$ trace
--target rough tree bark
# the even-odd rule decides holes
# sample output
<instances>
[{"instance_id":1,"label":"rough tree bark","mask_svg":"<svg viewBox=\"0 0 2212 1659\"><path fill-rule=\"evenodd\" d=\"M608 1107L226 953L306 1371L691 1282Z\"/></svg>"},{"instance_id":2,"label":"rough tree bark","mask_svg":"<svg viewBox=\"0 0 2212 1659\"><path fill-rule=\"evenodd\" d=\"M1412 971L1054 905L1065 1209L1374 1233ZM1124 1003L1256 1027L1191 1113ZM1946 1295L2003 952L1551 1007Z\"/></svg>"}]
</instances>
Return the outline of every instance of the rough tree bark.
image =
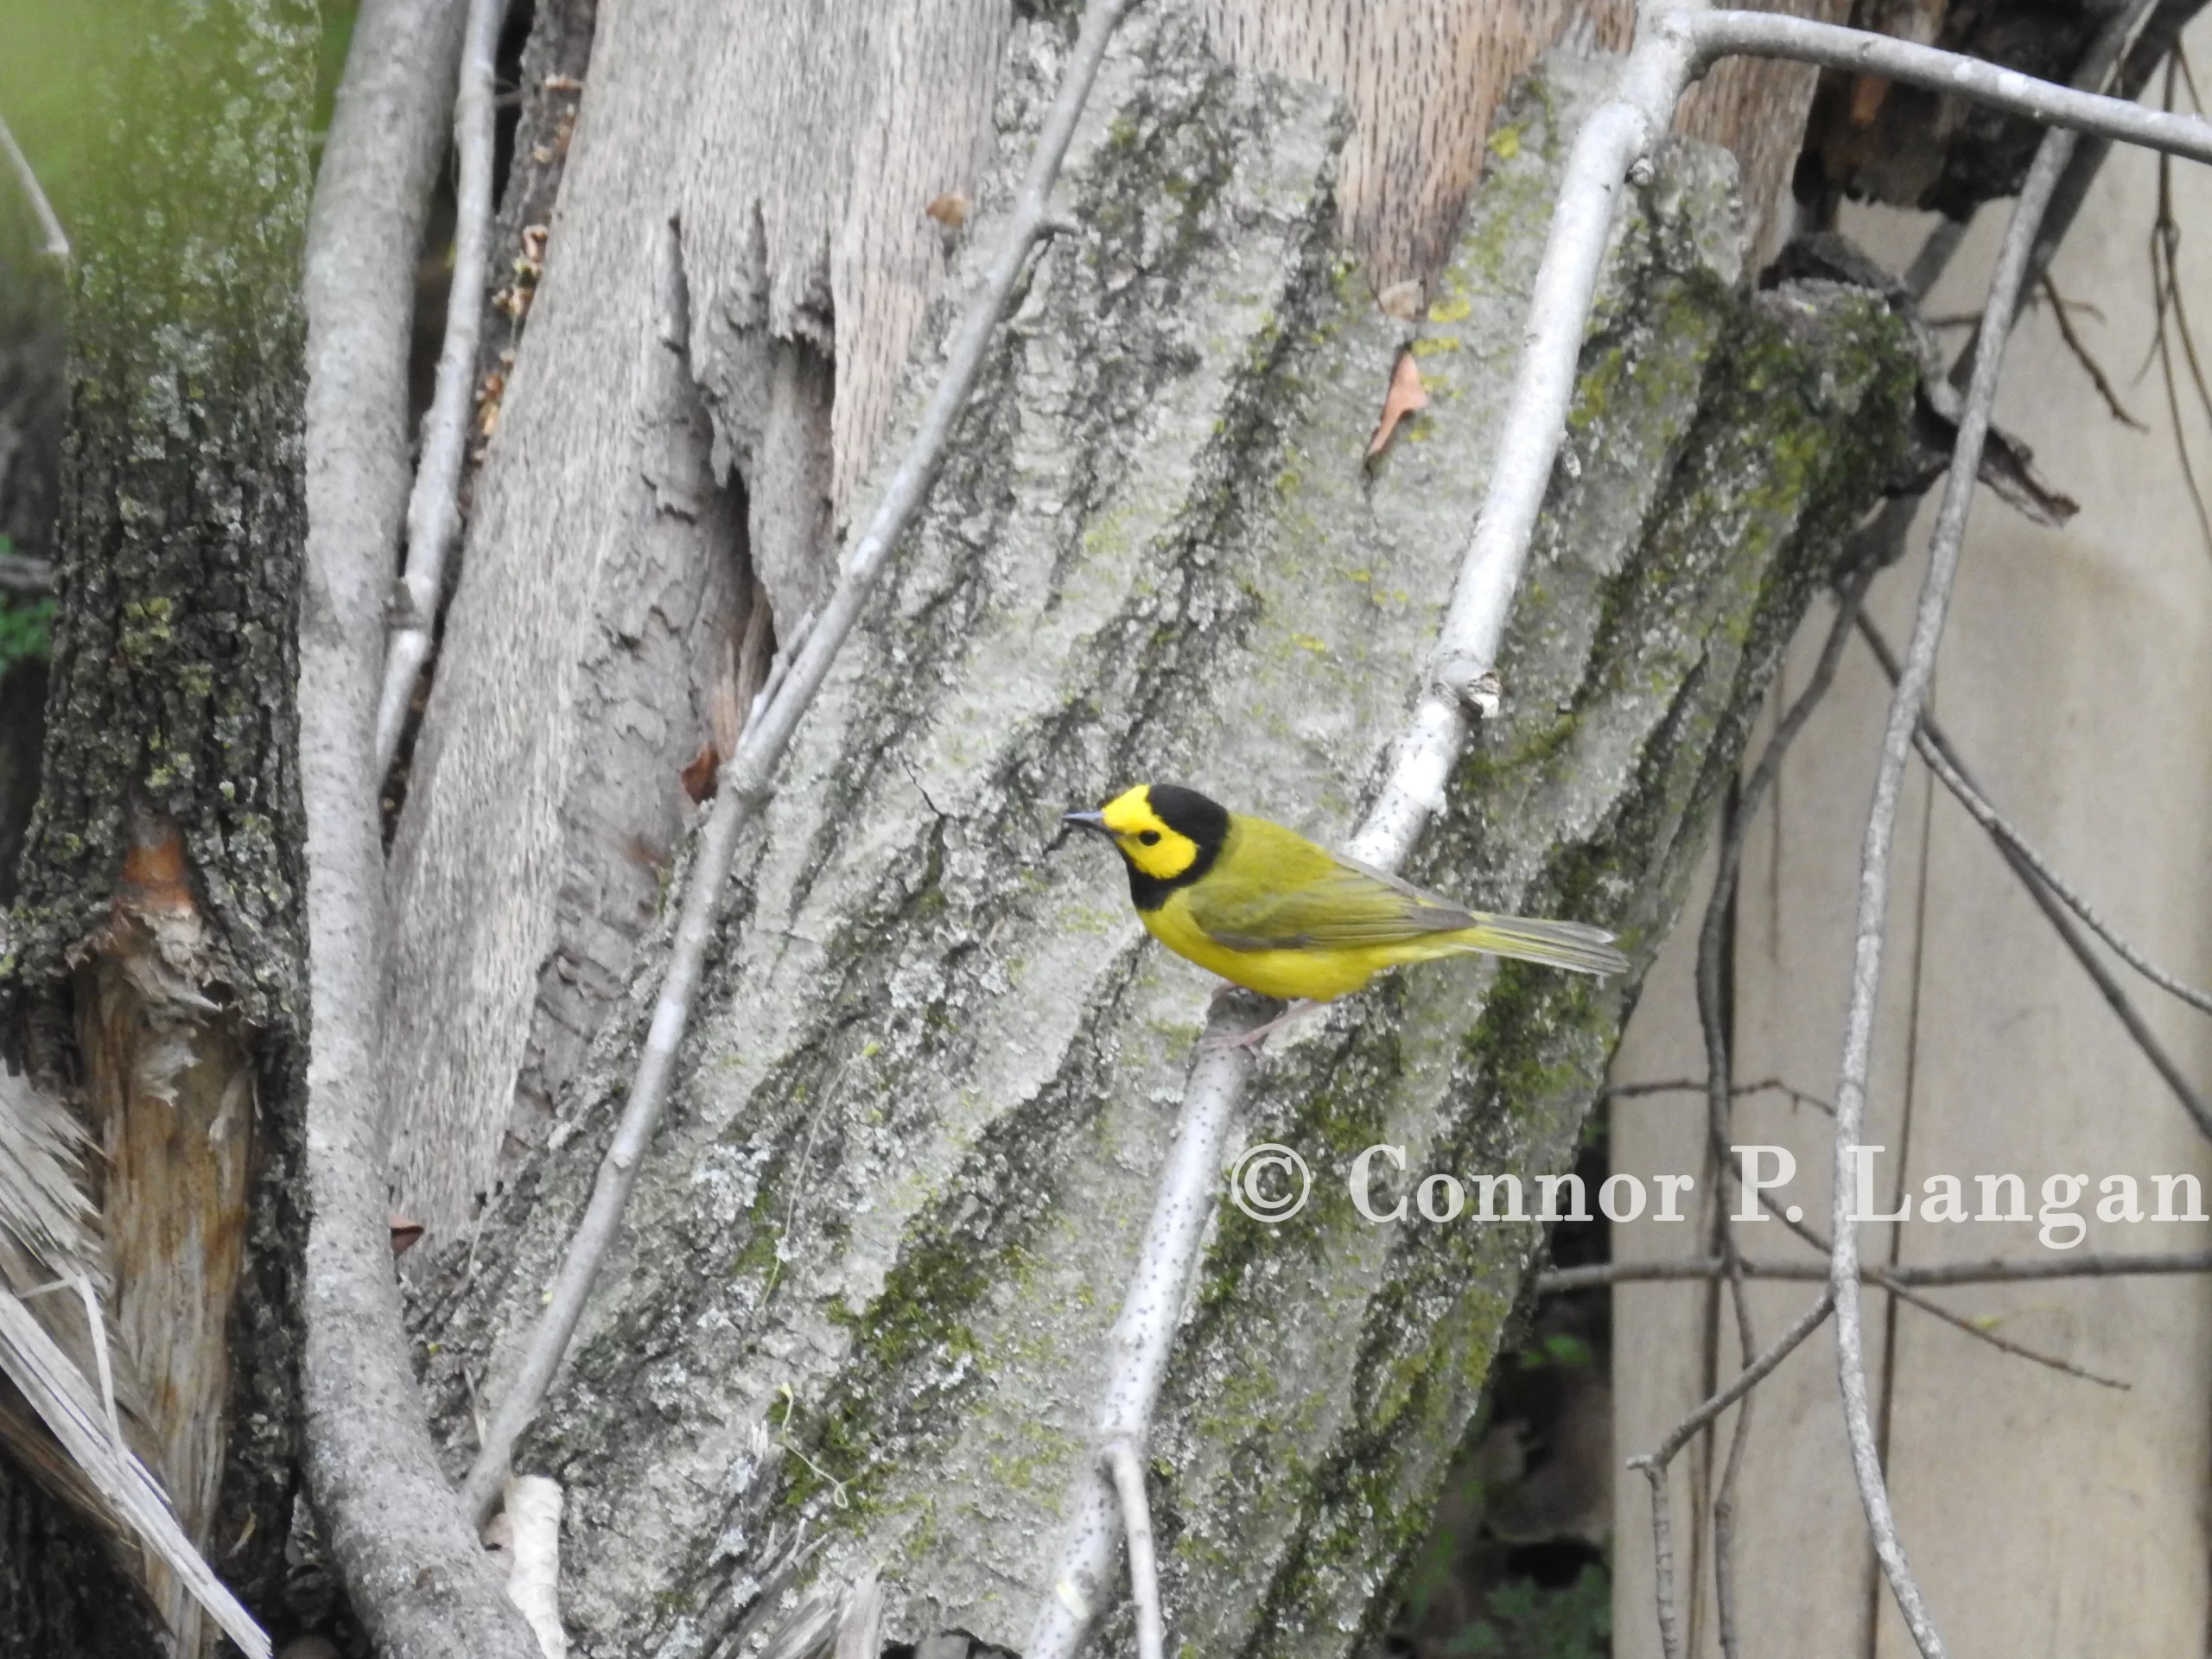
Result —
<instances>
[{"instance_id":1,"label":"rough tree bark","mask_svg":"<svg viewBox=\"0 0 2212 1659\"><path fill-rule=\"evenodd\" d=\"M530 312L529 344L494 372L496 425L449 622L446 678L427 712L394 859L392 1133L397 1203L446 1243L546 1130L552 1104L616 1001L654 907L684 804L675 774L702 752L731 636L740 702L757 685L773 634L788 632L816 595L888 416L890 391L960 232L925 215L969 211L986 152L1023 142L1064 18L1021 19L1006 0L967 0L955 7L887 6L831 23L799 4L748 10L649 4L611 10L602 22L560 210L503 302ZM1337 205L1338 228L1363 261L1356 282L1417 313L1484 164L1496 101L1560 33L1624 41L1630 6L1451 0L1377 20L1332 0L1252 8L1216 0L1177 9L1228 61L1318 79L1343 95L1351 130ZM1751 220L1762 223L1794 152L1812 73L1796 65L1724 65L1685 110L1685 130L1729 143L1751 170ZM677 224L676 274L664 276L654 239ZM727 97L740 84L771 89L763 99Z\"/></svg>"},{"instance_id":2,"label":"rough tree bark","mask_svg":"<svg viewBox=\"0 0 2212 1659\"><path fill-rule=\"evenodd\" d=\"M103 1154L99 1183L128 1428L192 1536L250 1600L279 1599L296 1456L295 1279L303 1226L292 1182L298 1147L301 829L293 718L300 497L301 255L319 28L313 6L293 0L229 0L192 10L141 4L111 32L127 55L103 68L74 243L68 429L63 460L56 623L42 793L26 843L5 976L16 1052L49 1088L73 1088ZM158 1568L148 1570L153 1605L185 1654L201 1651L200 1612ZM111 1617L95 1574L76 1586L78 1630Z\"/></svg>"},{"instance_id":3,"label":"rough tree bark","mask_svg":"<svg viewBox=\"0 0 2212 1659\"><path fill-rule=\"evenodd\" d=\"M1557 56L1490 139L1491 164L1415 327L1384 317L1336 233L1339 107L1324 90L1224 63L1190 12L1159 4L1124 26L1063 181L1070 230L1041 255L927 517L817 705L741 862L687 1073L563 1382L518 1462L569 1483L563 1604L583 1652L686 1654L810 1650L850 1585L880 1570L901 1639L956 1623L1017 1645L1048 1582L1068 1480L1086 1456L1100 1352L1146 1212L1206 983L1141 943L1115 868L1052 842L1056 814L1137 777L1180 777L1330 839L1344 833L1396 723L1478 499L1561 152L1601 70ZM1571 914L1621 927L1641 956L1664 933L1779 649L1889 462L1911 393L1911 352L1878 302L1853 291L1797 289L1746 302L1732 166L1718 151L1675 148L1630 219L1506 671L1510 706L1456 779L1449 818L1414 874L1482 905ZM1298 1145L1316 1164L1316 1202L1280 1233L1226 1216L1185 1329L1150 1469L1175 1630L1205 1651L1350 1653L1376 1634L1541 1235L1536 1225L1370 1228L1351 1212L1341 1160L1374 1139L1403 1144L1412 1172L1563 1169L1631 991L1469 962L1405 976L1355 1000L1264 1076L1250 1135ZM532 329L602 342L587 361L524 349L486 478L537 476L556 496L534 512L595 549L645 507L577 499L607 447L564 480L551 469L564 402L680 351L668 296L688 291L695 352L703 321L689 240L648 205L556 229ZM463 1461L470 1387L494 1393L591 1180L666 940L656 935L539 1153L427 1308L431 1376ZM589 205L594 122L657 95L614 13L605 18L568 188ZM558 842L541 818L582 749L476 776L550 860ZM1377 464L1361 461L1393 361L1409 344L1433 401ZM1034 23L1015 32L999 108L1012 137L1050 81L1059 36ZM449 917L469 865L402 833L402 887L434 872ZM479 522L461 608L514 528ZM978 245L1006 185L995 168L976 184ZM443 756L496 753L456 715ZM504 1103L514 1062L471 1073Z\"/></svg>"}]
</instances>

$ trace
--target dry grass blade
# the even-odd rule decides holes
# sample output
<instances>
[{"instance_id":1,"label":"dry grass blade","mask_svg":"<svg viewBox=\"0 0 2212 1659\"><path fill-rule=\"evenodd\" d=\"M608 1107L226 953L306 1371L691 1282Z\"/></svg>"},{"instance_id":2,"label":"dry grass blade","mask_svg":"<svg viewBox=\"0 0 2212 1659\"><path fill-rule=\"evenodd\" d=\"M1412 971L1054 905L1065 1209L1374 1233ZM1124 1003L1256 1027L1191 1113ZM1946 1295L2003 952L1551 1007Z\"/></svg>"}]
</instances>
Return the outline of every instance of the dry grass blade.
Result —
<instances>
[{"instance_id":1,"label":"dry grass blade","mask_svg":"<svg viewBox=\"0 0 2212 1659\"><path fill-rule=\"evenodd\" d=\"M115 1514L172 1573L249 1659L270 1659L270 1639L200 1557L175 1517L158 1484L135 1455L111 1438L106 1428L107 1414L99 1392L37 1320L15 1298L0 1294L0 1368L29 1402L73 1462L106 1500Z\"/></svg>"}]
</instances>

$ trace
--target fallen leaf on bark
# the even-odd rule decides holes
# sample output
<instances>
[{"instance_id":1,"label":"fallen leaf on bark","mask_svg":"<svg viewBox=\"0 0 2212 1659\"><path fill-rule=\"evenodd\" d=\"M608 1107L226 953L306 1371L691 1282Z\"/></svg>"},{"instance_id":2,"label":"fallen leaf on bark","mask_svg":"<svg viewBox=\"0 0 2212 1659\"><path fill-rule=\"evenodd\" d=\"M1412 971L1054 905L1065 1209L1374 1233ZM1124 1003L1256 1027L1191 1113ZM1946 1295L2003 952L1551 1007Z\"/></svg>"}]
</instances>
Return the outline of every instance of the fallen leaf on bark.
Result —
<instances>
[{"instance_id":1,"label":"fallen leaf on bark","mask_svg":"<svg viewBox=\"0 0 2212 1659\"><path fill-rule=\"evenodd\" d=\"M1412 414L1427 407L1429 401L1415 359L1410 352L1402 352L1394 370L1380 420L1365 453L1370 461L1388 445L1400 423Z\"/></svg>"}]
</instances>

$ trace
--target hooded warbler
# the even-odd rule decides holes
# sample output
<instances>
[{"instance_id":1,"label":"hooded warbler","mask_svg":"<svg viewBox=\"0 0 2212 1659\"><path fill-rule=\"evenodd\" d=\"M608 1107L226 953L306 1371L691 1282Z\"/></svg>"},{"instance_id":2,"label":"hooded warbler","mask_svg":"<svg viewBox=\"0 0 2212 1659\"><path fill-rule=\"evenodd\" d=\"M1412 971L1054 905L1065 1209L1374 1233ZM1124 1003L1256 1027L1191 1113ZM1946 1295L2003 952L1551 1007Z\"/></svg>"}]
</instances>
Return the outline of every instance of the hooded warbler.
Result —
<instances>
[{"instance_id":1,"label":"hooded warbler","mask_svg":"<svg viewBox=\"0 0 2212 1659\"><path fill-rule=\"evenodd\" d=\"M1317 845L1280 824L1229 810L1197 791L1170 784L1135 785L1096 811L1065 813L1063 821L1109 836L1127 864L1131 897L1147 930L1169 949L1226 979L1270 998L1325 1002L1361 988L1384 968L1466 952L1486 952L1595 975L1618 973L1630 965L1606 932L1582 924L1478 912Z\"/></svg>"}]
</instances>

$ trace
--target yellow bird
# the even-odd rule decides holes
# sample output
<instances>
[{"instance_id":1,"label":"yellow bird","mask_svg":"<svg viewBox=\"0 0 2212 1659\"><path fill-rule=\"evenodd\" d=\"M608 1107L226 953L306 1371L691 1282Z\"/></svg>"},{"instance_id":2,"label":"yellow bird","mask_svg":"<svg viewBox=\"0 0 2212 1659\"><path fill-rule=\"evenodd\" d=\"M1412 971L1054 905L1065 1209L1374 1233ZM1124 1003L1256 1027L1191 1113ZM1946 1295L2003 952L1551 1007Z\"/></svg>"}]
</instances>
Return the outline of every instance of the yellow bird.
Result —
<instances>
[{"instance_id":1,"label":"yellow bird","mask_svg":"<svg viewBox=\"0 0 2212 1659\"><path fill-rule=\"evenodd\" d=\"M1229 810L1198 792L1171 784L1134 786L1096 811L1069 812L1063 820L1108 836L1126 862L1132 899L1147 930L1169 949L1228 980L1271 998L1325 1002L1361 988L1387 967L1468 952L1486 952L1595 975L1618 973L1629 966L1607 932L1582 924L1478 912L1322 848L1280 824ZM1256 1039L1280 1020L1238 1040Z\"/></svg>"}]
</instances>

